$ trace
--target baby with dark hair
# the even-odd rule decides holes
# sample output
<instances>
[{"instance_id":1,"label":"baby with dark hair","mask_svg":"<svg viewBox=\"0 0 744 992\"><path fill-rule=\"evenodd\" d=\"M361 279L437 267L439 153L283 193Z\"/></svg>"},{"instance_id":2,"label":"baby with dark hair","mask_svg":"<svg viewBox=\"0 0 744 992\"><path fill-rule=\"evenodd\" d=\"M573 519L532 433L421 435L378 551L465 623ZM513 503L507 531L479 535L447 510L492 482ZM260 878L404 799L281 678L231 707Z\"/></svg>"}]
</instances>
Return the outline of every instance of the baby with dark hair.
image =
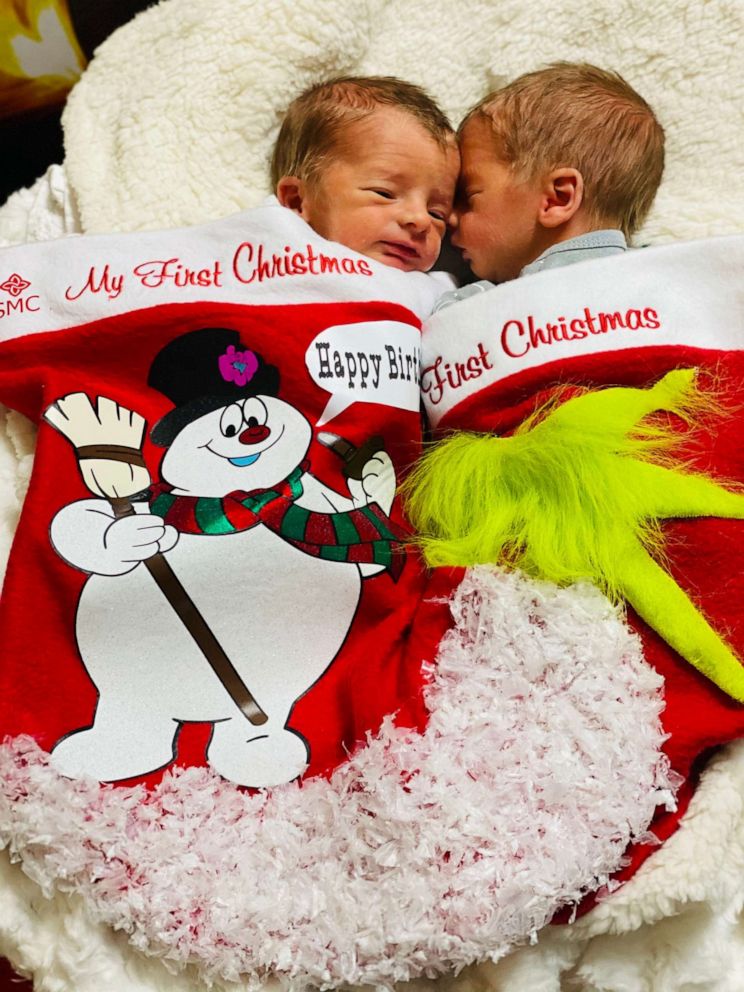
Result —
<instances>
[{"instance_id":1,"label":"baby with dark hair","mask_svg":"<svg viewBox=\"0 0 744 992\"><path fill-rule=\"evenodd\" d=\"M443 237L451 218L459 161L454 132L444 114L421 88L392 77L343 77L312 86L289 104L272 156L271 178L279 203L300 215L320 235L401 271L427 272L438 259Z\"/></svg>"}]
</instances>

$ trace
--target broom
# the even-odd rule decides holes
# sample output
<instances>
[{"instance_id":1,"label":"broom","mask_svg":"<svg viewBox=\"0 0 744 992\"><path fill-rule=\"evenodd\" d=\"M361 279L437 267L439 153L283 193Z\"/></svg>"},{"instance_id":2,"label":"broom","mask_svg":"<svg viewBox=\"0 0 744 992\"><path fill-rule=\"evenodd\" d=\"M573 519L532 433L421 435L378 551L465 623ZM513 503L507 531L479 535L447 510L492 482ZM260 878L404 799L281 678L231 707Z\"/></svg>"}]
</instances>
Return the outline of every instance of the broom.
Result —
<instances>
[{"instance_id":1,"label":"broom","mask_svg":"<svg viewBox=\"0 0 744 992\"><path fill-rule=\"evenodd\" d=\"M150 486L150 477L142 453L142 445L146 422L142 416L121 406L112 399L100 396L94 406L87 394L78 391L60 398L45 411L44 419L74 446L84 483L91 492L109 502L117 519L136 514L130 498ZM162 553L158 552L143 563L233 700L252 725L264 725L268 719L245 684Z\"/></svg>"}]
</instances>

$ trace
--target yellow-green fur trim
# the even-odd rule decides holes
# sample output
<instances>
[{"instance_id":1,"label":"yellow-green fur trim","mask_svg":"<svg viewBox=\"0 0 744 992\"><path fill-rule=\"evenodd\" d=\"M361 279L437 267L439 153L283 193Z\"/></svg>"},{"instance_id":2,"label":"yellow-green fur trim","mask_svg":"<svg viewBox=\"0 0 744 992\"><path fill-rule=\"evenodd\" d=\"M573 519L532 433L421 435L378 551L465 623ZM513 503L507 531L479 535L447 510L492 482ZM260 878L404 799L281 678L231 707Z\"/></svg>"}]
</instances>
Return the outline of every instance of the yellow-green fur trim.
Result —
<instances>
[{"instance_id":1,"label":"yellow-green fur trim","mask_svg":"<svg viewBox=\"0 0 744 992\"><path fill-rule=\"evenodd\" d=\"M684 657L737 699L744 700L744 667L657 562L663 559L662 519L672 516L706 516L744 517L744 496L724 488L704 476L690 472L675 454L681 435L670 423L669 413L690 423L719 408L715 398L695 387L695 369L671 371L649 389L615 387L583 393L562 403L543 406L508 437L458 433L429 448L405 485L408 512L429 565L471 565L488 562L519 568L531 575L563 585L580 580L593 581L613 600L626 599Z\"/></svg>"}]
</instances>

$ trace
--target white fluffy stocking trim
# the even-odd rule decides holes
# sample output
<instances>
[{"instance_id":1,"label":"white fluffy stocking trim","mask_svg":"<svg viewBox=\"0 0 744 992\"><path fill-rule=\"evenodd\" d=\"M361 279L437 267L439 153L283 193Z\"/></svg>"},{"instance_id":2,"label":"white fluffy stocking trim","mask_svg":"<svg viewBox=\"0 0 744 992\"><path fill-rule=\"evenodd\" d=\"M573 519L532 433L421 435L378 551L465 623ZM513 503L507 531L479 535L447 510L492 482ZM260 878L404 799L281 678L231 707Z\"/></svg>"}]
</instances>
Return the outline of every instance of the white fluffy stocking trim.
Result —
<instances>
[{"instance_id":1,"label":"white fluffy stocking trim","mask_svg":"<svg viewBox=\"0 0 744 992\"><path fill-rule=\"evenodd\" d=\"M249 796L206 769L175 770L151 793L61 778L31 739L18 739L0 748L0 838L44 891L80 892L95 918L127 931L134 946L178 964L192 963L205 981L252 976L254 985L273 973L289 989L357 983L383 984L460 968L473 961L497 958L541 927L559 906L606 882L630 840L642 837L658 803L673 804L674 776L660 750L661 678L643 661L638 641L603 597L588 586L564 590L480 567L469 572L452 600L455 625L441 644L426 695L431 717L423 735L395 727L391 719L332 775Z\"/></svg>"}]
</instances>

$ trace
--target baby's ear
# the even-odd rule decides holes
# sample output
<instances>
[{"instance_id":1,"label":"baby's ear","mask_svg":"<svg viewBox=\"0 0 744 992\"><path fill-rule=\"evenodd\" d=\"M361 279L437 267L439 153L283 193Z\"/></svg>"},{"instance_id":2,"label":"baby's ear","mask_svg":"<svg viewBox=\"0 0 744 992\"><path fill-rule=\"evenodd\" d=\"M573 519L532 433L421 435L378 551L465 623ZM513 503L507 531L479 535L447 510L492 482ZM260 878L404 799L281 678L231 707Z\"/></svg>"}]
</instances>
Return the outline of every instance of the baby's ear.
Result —
<instances>
[{"instance_id":1,"label":"baby's ear","mask_svg":"<svg viewBox=\"0 0 744 992\"><path fill-rule=\"evenodd\" d=\"M304 181L297 177L293 176L284 176L278 182L276 188L276 195L278 200L281 205L290 209L302 216L304 196L305 198L305 186Z\"/></svg>"},{"instance_id":2,"label":"baby's ear","mask_svg":"<svg viewBox=\"0 0 744 992\"><path fill-rule=\"evenodd\" d=\"M583 203L584 186L582 174L576 169L566 167L553 170L545 177L540 205L539 220L544 228L557 228L571 220L578 211Z\"/></svg>"}]
</instances>

